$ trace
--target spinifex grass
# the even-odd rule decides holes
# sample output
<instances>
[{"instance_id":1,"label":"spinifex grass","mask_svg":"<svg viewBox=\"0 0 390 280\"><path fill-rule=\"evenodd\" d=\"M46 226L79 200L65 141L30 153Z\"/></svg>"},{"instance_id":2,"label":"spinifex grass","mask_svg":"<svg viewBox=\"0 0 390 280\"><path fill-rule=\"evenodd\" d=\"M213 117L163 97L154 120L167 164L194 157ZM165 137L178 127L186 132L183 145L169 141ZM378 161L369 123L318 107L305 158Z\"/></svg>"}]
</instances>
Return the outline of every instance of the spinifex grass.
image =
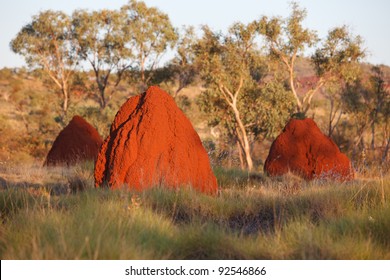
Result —
<instances>
[{"instance_id":1,"label":"spinifex grass","mask_svg":"<svg viewBox=\"0 0 390 280\"><path fill-rule=\"evenodd\" d=\"M243 184L248 174L235 172L236 180L232 180L228 171L218 171L218 180L225 182L219 196L206 196L189 189L173 190L157 187L141 193L93 188L93 181L88 169L79 167L63 173L62 187L67 186L71 191L57 193L40 178L42 186L34 189L9 184L8 188L0 192L0 207L2 222L0 229L0 258L5 259L390 259L390 185L389 178L374 180L358 180L344 184L316 181L308 183L289 177L272 180L261 175L252 176Z\"/></svg>"}]
</instances>

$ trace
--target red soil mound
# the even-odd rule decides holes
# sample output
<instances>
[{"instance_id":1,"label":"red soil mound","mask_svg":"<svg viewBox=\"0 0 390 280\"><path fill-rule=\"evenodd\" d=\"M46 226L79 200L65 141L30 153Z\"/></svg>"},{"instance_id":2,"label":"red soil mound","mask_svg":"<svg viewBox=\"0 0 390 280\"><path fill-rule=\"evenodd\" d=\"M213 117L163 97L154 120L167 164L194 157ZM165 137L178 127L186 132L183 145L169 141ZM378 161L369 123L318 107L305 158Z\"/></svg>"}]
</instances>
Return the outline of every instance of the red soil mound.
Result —
<instances>
[{"instance_id":1,"label":"red soil mound","mask_svg":"<svg viewBox=\"0 0 390 280\"><path fill-rule=\"evenodd\" d=\"M202 144L198 135L185 115L176 105L172 97L157 87L150 87L145 93L131 98L120 108L111 127L110 134L103 144L98 157L95 168L95 187L107 182L112 189L120 188L123 184L127 184L129 188L140 190L157 185L161 185L175 188L184 185L190 185L201 192L214 193L218 190L216 179L211 169L207 153Z\"/></svg>"},{"instance_id":2,"label":"red soil mound","mask_svg":"<svg viewBox=\"0 0 390 280\"><path fill-rule=\"evenodd\" d=\"M81 161L90 160L96 160L100 147L103 141L97 130L81 117L79 116L74 116L70 122L59 134L55 140L48 154L44 165L50 166L59 165L71 165Z\"/></svg>"},{"instance_id":3,"label":"red soil mound","mask_svg":"<svg viewBox=\"0 0 390 280\"><path fill-rule=\"evenodd\" d=\"M276 139L272 145L264 166L264 171L271 176L279 176L290 171L295 174L309 180L316 178L326 178L335 179L343 181L352 179L354 176L350 161L339 149L335 143L328 137L323 134L312 119L307 118L303 120L292 119L286 126L283 131Z\"/></svg>"}]
</instances>

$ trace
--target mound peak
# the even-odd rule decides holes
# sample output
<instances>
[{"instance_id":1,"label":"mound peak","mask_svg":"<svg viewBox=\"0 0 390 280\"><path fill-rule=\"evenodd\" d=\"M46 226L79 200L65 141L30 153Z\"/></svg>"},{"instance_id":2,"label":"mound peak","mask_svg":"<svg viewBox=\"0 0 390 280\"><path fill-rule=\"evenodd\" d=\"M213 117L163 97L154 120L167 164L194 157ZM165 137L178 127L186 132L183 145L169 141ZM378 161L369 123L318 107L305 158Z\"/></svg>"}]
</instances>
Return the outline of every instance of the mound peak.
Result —
<instances>
[{"instance_id":1,"label":"mound peak","mask_svg":"<svg viewBox=\"0 0 390 280\"><path fill-rule=\"evenodd\" d=\"M59 134L55 140L48 154L44 165L48 166L63 165L72 165L81 161L92 160L96 160L99 149L103 141L96 129L84 119L81 116L75 115L69 123Z\"/></svg>"},{"instance_id":2,"label":"mound peak","mask_svg":"<svg viewBox=\"0 0 390 280\"><path fill-rule=\"evenodd\" d=\"M328 136L324 135L312 119L307 118L302 120L295 119L291 119L282 132L275 140L272 145L264 166L264 171L272 176L279 176L289 172L289 171L308 180L316 178L329 178L343 181L352 179L354 176L350 161L345 154L341 153L338 147Z\"/></svg>"},{"instance_id":3,"label":"mound peak","mask_svg":"<svg viewBox=\"0 0 390 280\"><path fill-rule=\"evenodd\" d=\"M159 87L153 86L144 93L129 99L124 103L117 114L111 127L110 134L102 145L95 168L95 186L98 187L106 182L113 189L119 188L125 184L132 189L141 190L154 186L163 186L176 188L181 186L190 185L201 192L214 193L218 190L216 179L211 169L207 153L202 144L198 135L185 115L177 106L173 98Z\"/></svg>"}]
</instances>

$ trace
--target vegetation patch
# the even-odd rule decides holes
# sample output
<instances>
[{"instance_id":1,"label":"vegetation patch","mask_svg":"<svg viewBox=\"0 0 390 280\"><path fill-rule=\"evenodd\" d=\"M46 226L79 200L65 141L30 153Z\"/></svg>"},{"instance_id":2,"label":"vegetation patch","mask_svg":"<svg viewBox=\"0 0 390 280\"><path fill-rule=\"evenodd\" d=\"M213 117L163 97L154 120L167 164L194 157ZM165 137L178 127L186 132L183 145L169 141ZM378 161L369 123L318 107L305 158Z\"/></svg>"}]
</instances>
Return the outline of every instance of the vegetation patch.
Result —
<instances>
[{"instance_id":1,"label":"vegetation patch","mask_svg":"<svg viewBox=\"0 0 390 280\"><path fill-rule=\"evenodd\" d=\"M103 188L93 189L92 171L75 167L64 172L84 182L85 186L76 192L52 193L45 183L50 177L43 178L43 187L37 188L19 185L14 185L0 192L1 227L0 252L1 259L388 259L390 225L388 220L390 191L389 180L354 181L344 184L319 181L303 182L298 193L286 193L277 179L265 179L237 188L234 182L224 187L217 196L208 196L191 189L181 189L175 190L158 187L147 190L141 193L121 190L113 191ZM218 179L223 179L220 171Z\"/></svg>"}]
</instances>

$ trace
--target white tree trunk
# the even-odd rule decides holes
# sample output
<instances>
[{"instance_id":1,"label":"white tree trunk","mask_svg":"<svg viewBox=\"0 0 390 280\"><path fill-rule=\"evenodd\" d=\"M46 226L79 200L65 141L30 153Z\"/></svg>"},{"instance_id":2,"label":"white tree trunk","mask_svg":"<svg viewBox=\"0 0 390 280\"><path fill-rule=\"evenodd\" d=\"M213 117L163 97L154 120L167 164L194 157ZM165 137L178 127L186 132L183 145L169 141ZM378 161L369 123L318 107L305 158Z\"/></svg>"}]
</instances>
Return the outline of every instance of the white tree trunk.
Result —
<instances>
[{"instance_id":1,"label":"white tree trunk","mask_svg":"<svg viewBox=\"0 0 390 280\"><path fill-rule=\"evenodd\" d=\"M253 167L253 161L251 155L251 150L247 133L246 132L245 127L242 122L241 119L240 114L236 105L236 101L232 104L232 108L234 112L236 121L237 121L238 127L237 134L238 132L238 141L240 141L242 147L243 147L245 155L246 162L248 167L248 171L252 171Z\"/></svg>"}]
</instances>

